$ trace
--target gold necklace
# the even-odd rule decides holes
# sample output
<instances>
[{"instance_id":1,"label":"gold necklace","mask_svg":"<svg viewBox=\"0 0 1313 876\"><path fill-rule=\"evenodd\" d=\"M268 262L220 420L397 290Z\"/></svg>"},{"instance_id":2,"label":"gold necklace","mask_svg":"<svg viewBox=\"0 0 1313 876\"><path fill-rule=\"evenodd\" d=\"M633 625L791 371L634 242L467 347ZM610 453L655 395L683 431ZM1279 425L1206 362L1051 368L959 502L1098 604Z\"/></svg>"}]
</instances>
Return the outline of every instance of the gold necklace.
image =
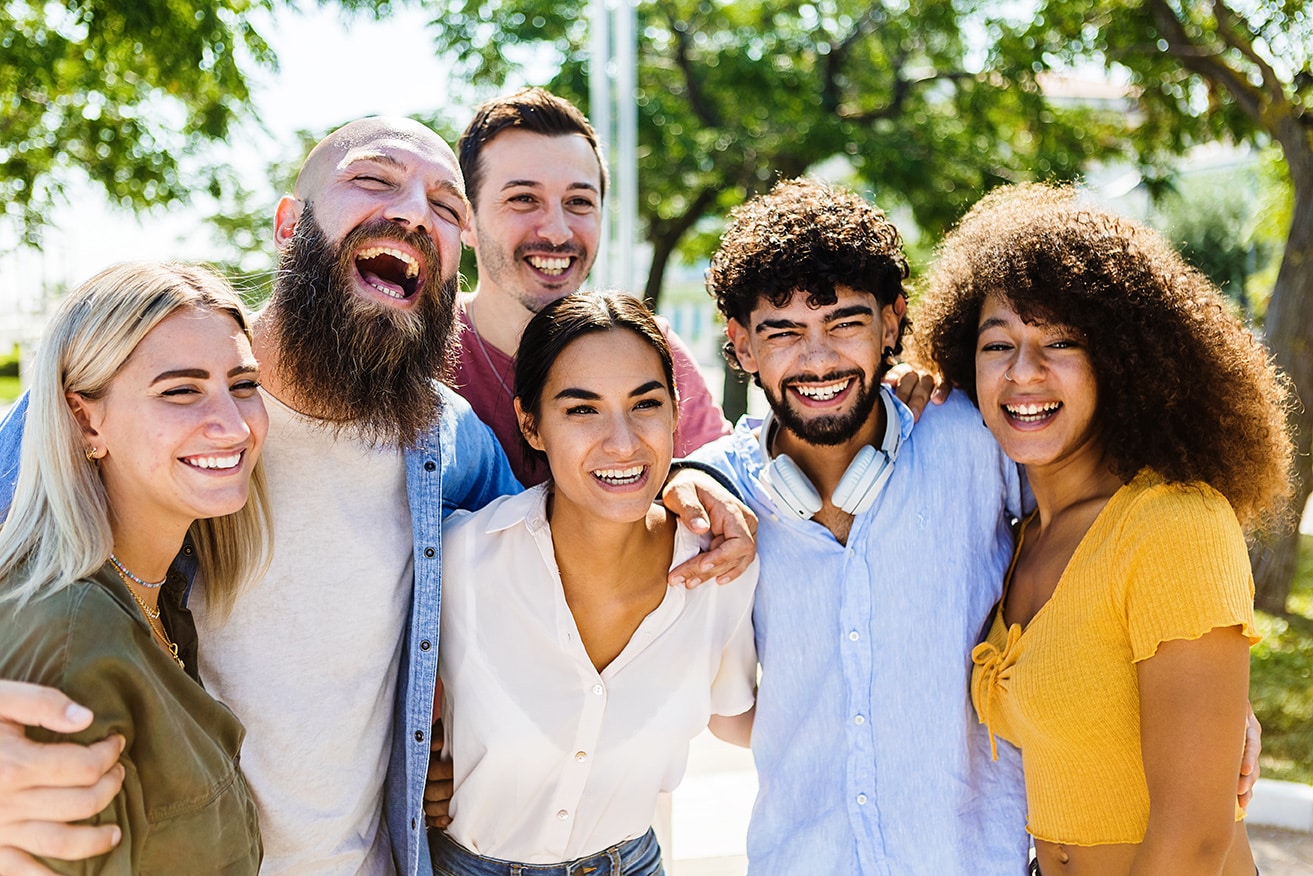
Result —
<instances>
[{"instance_id":1,"label":"gold necklace","mask_svg":"<svg viewBox=\"0 0 1313 876\"><path fill-rule=\"evenodd\" d=\"M119 563L114 563L115 570L131 596L141 609L147 619L149 628L165 649L178 665L180 669L185 669L185 665L180 656L177 644L170 640L160 620L161 610L158 606L154 609L150 608L132 589L126 569L119 569Z\"/></svg>"}]
</instances>

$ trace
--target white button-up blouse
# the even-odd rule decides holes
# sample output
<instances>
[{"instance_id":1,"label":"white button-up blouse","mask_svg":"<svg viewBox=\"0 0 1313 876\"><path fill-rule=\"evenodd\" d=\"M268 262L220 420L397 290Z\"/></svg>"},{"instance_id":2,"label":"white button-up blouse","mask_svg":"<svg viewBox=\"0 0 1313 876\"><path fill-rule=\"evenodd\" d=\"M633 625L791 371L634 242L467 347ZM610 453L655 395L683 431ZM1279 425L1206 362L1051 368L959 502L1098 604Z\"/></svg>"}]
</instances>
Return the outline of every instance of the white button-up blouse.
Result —
<instances>
[{"instance_id":1,"label":"white button-up blouse","mask_svg":"<svg viewBox=\"0 0 1313 876\"><path fill-rule=\"evenodd\" d=\"M660 792L672 790L684 775L689 741L705 727L711 714L738 715L752 706L756 659L751 622L757 563L731 584L668 589L661 604L643 620L622 652L599 674L586 652L565 599L546 517L546 484L514 496L502 497L475 514L458 513L448 518L443 531L443 584L439 664L446 750L453 755L455 787L448 832L457 843L482 855L525 863L555 863L582 857L646 832ZM681 525L676 534L672 566L696 554L700 539Z\"/></svg>"}]
</instances>

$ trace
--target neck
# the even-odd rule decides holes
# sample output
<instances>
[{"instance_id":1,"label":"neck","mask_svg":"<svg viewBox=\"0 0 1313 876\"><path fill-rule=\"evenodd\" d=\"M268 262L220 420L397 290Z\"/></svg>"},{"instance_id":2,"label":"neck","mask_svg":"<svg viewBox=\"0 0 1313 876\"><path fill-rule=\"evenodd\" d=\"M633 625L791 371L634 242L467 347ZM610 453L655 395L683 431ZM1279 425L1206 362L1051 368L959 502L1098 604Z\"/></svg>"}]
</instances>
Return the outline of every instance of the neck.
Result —
<instances>
[{"instance_id":1,"label":"neck","mask_svg":"<svg viewBox=\"0 0 1313 876\"><path fill-rule=\"evenodd\" d=\"M482 281L465 301L466 312L480 339L486 344L511 357L516 355L523 332L534 314L510 296Z\"/></svg>"},{"instance_id":2,"label":"neck","mask_svg":"<svg viewBox=\"0 0 1313 876\"><path fill-rule=\"evenodd\" d=\"M1035 497L1040 527L1045 529L1055 519L1072 509L1092 501L1103 503L1122 486L1121 478L1112 472L1107 460L1101 452L1091 452L1048 465L1024 466L1028 482Z\"/></svg>"},{"instance_id":3,"label":"neck","mask_svg":"<svg viewBox=\"0 0 1313 876\"><path fill-rule=\"evenodd\" d=\"M629 570L651 571L651 552L662 547L664 539L670 538L673 522L663 507L653 504L643 519L628 522L601 519L566 501L560 501L554 493L549 496L547 517L551 527L554 552L563 577L575 581L603 581L620 588L633 578ZM605 569L598 569L597 557L606 557Z\"/></svg>"},{"instance_id":4,"label":"neck","mask_svg":"<svg viewBox=\"0 0 1313 876\"><path fill-rule=\"evenodd\" d=\"M114 542L113 553L122 565L144 581L153 582L162 580L181 547L185 535L191 521L171 526L161 526L159 521L134 520L131 515L122 515L115 511L110 525ZM145 600L154 605L159 591L131 587Z\"/></svg>"},{"instance_id":5,"label":"neck","mask_svg":"<svg viewBox=\"0 0 1313 876\"><path fill-rule=\"evenodd\" d=\"M252 352L260 366L260 383L263 390L289 408L304 416L322 419L314 404L295 393L289 381L284 379L280 366L280 356L275 331L278 314L275 308L267 307L255 315L252 324Z\"/></svg>"}]
</instances>

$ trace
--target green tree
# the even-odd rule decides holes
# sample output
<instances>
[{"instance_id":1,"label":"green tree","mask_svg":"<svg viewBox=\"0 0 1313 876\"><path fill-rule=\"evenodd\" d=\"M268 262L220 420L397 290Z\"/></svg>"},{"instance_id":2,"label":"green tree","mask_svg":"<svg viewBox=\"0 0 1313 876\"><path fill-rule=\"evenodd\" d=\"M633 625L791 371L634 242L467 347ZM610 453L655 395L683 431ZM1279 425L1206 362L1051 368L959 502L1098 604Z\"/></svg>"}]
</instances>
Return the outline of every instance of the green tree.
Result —
<instances>
[{"instance_id":1,"label":"green tree","mask_svg":"<svg viewBox=\"0 0 1313 876\"><path fill-rule=\"evenodd\" d=\"M708 0L658 0L638 3L639 208L653 256L644 294L659 301L665 270L677 253L708 238L692 233L706 217L723 217L730 208L782 178L802 174L818 163L841 156L884 208L909 207L919 225L933 233L943 229L986 189L1003 182L1034 177L1071 178L1088 160L1117 148L1116 119L1096 120L1086 108L1059 108L1045 101L1032 78L983 72L971 61L981 50L966 35L984 24L964 3L936 0L910 4L829 0L725 3ZM586 106L588 63L587 1L581 0L449 0L438 5L435 27L439 52L456 60L457 74L479 87L498 88L516 68L514 60L554 52L561 66L548 86ZM727 380L727 410L732 414L743 389Z\"/></svg>"},{"instance_id":2,"label":"green tree","mask_svg":"<svg viewBox=\"0 0 1313 876\"><path fill-rule=\"evenodd\" d=\"M276 58L252 22L251 13L269 10L284 0L130 0L62 0L8 0L0 5L0 217L15 223L28 243L35 243L50 211L73 179L86 178L104 191L111 202L135 209L185 200L192 191L202 188L219 197L232 179L222 170L184 159L205 143L224 140L249 107L248 68L276 68ZM336 5L384 14L390 6L373 0L340 0Z\"/></svg>"},{"instance_id":3,"label":"green tree","mask_svg":"<svg viewBox=\"0 0 1313 876\"><path fill-rule=\"evenodd\" d=\"M1309 463L1313 434L1313 68L1313 11L1301 0L1245 0L1229 3L1211 0L1117 0L1090 3L1067 0L1043 0L1032 22L1008 32L998 45L996 64L1025 47L1032 52L1034 70L1095 61L1128 78L1143 116L1132 132L1148 163L1198 143L1225 138L1275 144L1282 154L1293 197L1283 258L1267 308L1264 333L1278 363L1290 377L1301 402L1289 415L1298 453L1295 509L1303 509L1313 487ZM1299 537L1293 530L1257 543L1252 552L1259 604L1270 610L1283 611L1298 558ZM1235 191L1234 198L1253 197L1253 192Z\"/></svg>"}]
</instances>

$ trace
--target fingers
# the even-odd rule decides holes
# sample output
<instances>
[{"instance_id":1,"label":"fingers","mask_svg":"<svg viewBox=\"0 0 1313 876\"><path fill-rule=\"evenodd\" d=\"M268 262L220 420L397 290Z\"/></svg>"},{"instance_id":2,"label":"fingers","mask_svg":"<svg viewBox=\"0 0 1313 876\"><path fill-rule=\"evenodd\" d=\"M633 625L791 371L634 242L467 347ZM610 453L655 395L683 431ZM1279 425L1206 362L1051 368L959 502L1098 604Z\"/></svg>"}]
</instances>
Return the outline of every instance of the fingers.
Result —
<instances>
[{"instance_id":1,"label":"fingers","mask_svg":"<svg viewBox=\"0 0 1313 876\"><path fill-rule=\"evenodd\" d=\"M1246 809L1252 799L1254 786L1260 775L1259 756L1261 752L1261 725L1252 710L1251 705L1246 726L1245 742L1237 787L1239 805Z\"/></svg>"},{"instance_id":2,"label":"fingers","mask_svg":"<svg viewBox=\"0 0 1313 876\"><path fill-rule=\"evenodd\" d=\"M755 542L744 538L722 539L717 538L706 552L701 553L672 569L667 582L673 586L696 587L709 580L724 584L736 579L750 566L755 556Z\"/></svg>"},{"instance_id":3,"label":"fingers","mask_svg":"<svg viewBox=\"0 0 1313 876\"><path fill-rule=\"evenodd\" d=\"M0 874L46 874L52 872L33 860L32 855L63 860L79 860L105 854L115 847L121 839L121 829L116 825L70 825L48 822L26 822L11 826L20 836L13 845L0 846Z\"/></svg>"},{"instance_id":4,"label":"fingers","mask_svg":"<svg viewBox=\"0 0 1313 876\"><path fill-rule=\"evenodd\" d=\"M101 812L111 803L121 787L125 772L123 765L116 764L89 787L38 787L9 793L0 798L0 842L30 848L27 844L16 841L15 831L26 825L47 822L71 822L89 818Z\"/></svg>"},{"instance_id":5,"label":"fingers","mask_svg":"<svg viewBox=\"0 0 1313 876\"><path fill-rule=\"evenodd\" d=\"M454 770L452 762L434 759L430 762L424 795L424 808L427 825L444 828L450 824L449 809L454 790L453 776Z\"/></svg>"},{"instance_id":6,"label":"fingers","mask_svg":"<svg viewBox=\"0 0 1313 876\"><path fill-rule=\"evenodd\" d=\"M12 724L0 722L0 821L4 821L4 813L15 793L31 789L83 789L95 786L114 768L125 743L122 736L114 735L88 746L71 743L38 743L25 738L21 729ZM74 820L101 811L117 791L123 774L119 766L113 789L102 805L91 812L59 820Z\"/></svg>"},{"instance_id":7,"label":"fingers","mask_svg":"<svg viewBox=\"0 0 1313 876\"><path fill-rule=\"evenodd\" d=\"M75 732L88 727L93 717L92 712L55 689L16 681L0 680L0 719L27 726L40 726L53 731L67 733Z\"/></svg>"},{"instance_id":8,"label":"fingers","mask_svg":"<svg viewBox=\"0 0 1313 876\"><path fill-rule=\"evenodd\" d=\"M674 475L663 491L662 501L666 508L680 518L686 527L696 533L706 533L711 526L709 515L701 500L696 484L689 479L692 475L681 472Z\"/></svg>"}]
</instances>

